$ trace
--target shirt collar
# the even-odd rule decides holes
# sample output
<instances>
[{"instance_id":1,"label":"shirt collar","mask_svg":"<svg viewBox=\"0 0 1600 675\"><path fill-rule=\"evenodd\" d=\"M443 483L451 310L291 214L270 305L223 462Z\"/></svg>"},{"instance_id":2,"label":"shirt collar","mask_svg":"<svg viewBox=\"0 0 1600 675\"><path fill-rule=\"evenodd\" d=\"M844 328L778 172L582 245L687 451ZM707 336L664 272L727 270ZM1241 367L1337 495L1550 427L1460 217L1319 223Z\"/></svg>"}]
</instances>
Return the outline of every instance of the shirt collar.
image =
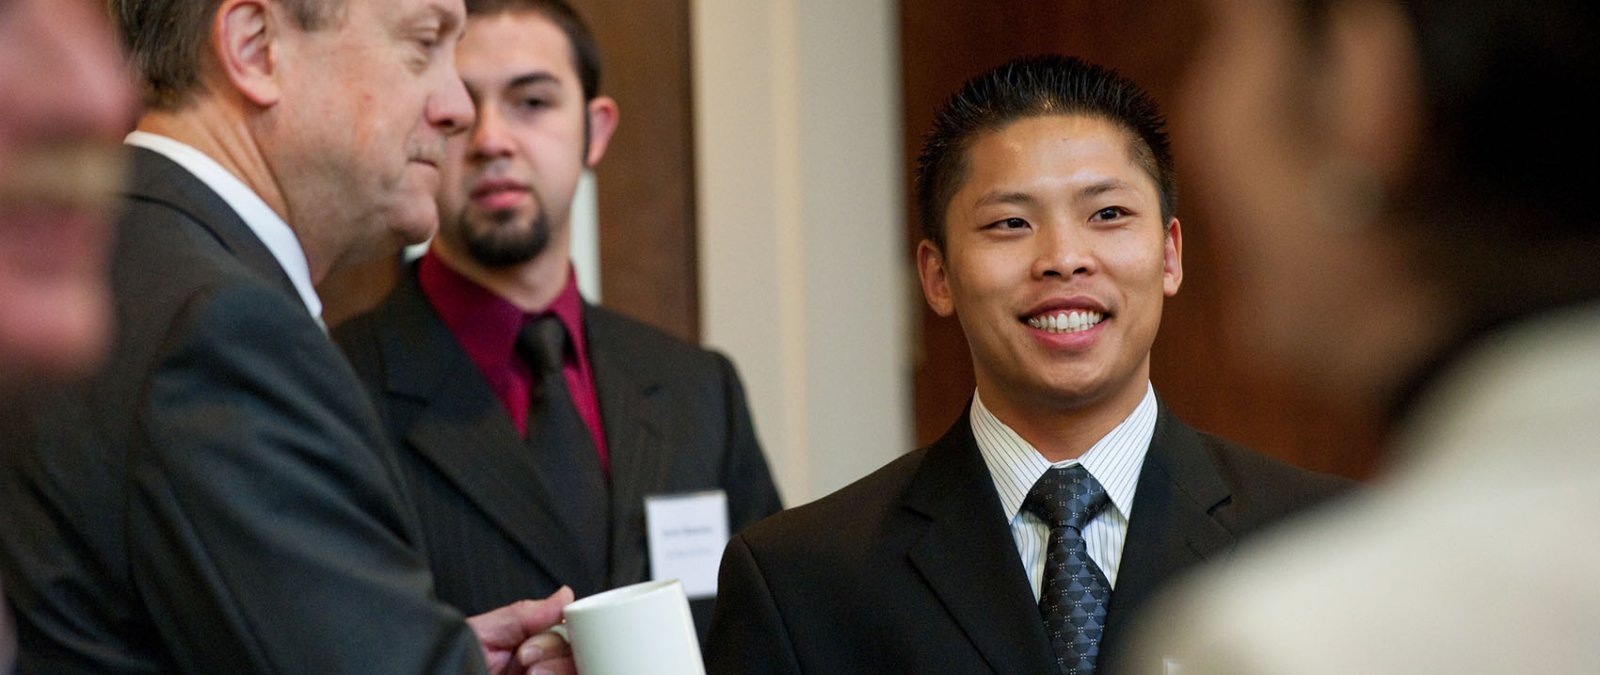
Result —
<instances>
[{"instance_id":1,"label":"shirt collar","mask_svg":"<svg viewBox=\"0 0 1600 675\"><path fill-rule=\"evenodd\" d=\"M1080 457L1052 464L1029 443L987 409L975 391L971 405L970 420L975 439L999 495L1007 519L1014 519L1020 511L1027 494L1047 469L1080 464L1102 484L1113 506L1126 518L1131 512L1139 475L1153 435L1157 414L1157 403L1153 388L1147 382L1147 390L1142 400L1124 420Z\"/></svg>"},{"instance_id":2,"label":"shirt collar","mask_svg":"<svg viewBox=\"0 0 1600 675\"><path fill-rule=\"evenodd\" d=\"M294 232L285 221L264 202L251 188L213 159L194 147L162 135L141 131L133 131L125 139L125 144L144 148L162 155L183 167L223 199L237 214L267 248L289 278L311 316L321 323L322 304L315 290L304 251Z\"/></svg>"},{"instance_id":3,"label":"shirt collar","mask_svg":"<svg viewBox=\"0 0 1600 675\"><path fill-rule=\"evenodd\" d=\"M516 340L524 322L529 318L549 313L555 314L567 330L573 344L581 355L586 344L582 316L582 302L574 274L570 272L563 288L548 307L527 314L515 305L456 271L430 249L418 263L418 283L448 328L481 371L492 372L502 367L513 357Z\"/></svg>"}]
</instances>

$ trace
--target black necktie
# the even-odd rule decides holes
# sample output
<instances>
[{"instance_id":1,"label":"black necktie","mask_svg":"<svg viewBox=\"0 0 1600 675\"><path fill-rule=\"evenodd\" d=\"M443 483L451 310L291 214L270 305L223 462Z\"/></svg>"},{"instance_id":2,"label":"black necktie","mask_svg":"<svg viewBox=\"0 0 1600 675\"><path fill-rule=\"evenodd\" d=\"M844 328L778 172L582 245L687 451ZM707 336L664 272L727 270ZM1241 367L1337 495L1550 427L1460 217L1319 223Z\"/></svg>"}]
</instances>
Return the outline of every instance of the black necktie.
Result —
<instances>
[{"instance_id":1,"label":"black necktie","mask_svg":"<svg viewBox=\"0 0 1600 675\"><path fill-rule=\"evenodd\" d=\"M1050 530L1042 590L1039 605L1062 674L1091 675L1095 670L1111 587L1102 572L1089 556L1082 534L1084 526L1106 505L1108 498L1102 486L1080 465L1048 469L1026 496L1023 507L1049 524Z\"/></svg>"},{"instance_id":2,"label":"black necktie","mask_svg":"<svg viewBox=\"0 0 1600 675\"><path fill-rule=\"evenodd\" d=\"M546 314L526 324L518 336L518 350L532 370L538 389L531 392L527 423L527 445L540 474L540 484L549 494L556 516L571 534L571 541L556 545L576 547L591 583L580 580L559 580L572 585L583 595L603 588L583 588L592 584L605 585L608 576L609 522L609 494L591 432L578 414L567 389L563 368L567 351L568 335L561 321L553 314Z\"/></svg>"}]
</instances>

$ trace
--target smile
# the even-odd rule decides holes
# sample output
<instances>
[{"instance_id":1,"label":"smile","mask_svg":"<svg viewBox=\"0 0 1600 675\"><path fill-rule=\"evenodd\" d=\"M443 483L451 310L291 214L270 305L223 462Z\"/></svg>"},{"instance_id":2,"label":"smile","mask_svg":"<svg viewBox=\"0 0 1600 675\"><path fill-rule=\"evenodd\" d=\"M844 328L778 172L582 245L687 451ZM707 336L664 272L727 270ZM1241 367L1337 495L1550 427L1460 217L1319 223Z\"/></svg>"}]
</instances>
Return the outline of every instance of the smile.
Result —
<instances>
[{"instance_id":1,"label":"smile","mask_svg":"<svg viewBox=\"0 0 1600 675\"><path fill-rule=\"evenodd\" d=\"M1103 314L1098 312L1083 310L1073 310L1042 314L1027 319L1026 323L1032 327L1050 333L1068 333L1085 331L1099 324L1103 319Z\"/></svg>"}]
</instances>

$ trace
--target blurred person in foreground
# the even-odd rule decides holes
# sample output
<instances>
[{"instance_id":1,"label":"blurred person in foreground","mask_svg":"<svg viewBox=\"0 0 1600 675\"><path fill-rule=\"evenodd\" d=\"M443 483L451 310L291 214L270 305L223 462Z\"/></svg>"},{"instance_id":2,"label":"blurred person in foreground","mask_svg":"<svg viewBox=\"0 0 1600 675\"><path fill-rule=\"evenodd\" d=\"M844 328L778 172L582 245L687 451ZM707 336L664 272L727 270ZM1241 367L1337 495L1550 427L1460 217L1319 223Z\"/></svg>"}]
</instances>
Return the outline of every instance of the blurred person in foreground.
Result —
<instances>
[{"instance_id":1,"label":"blurred person in foreground","mask_svg":"<svg viewBox=\"0 0 1600 675\"><path fill-rule=\"evenodd\" d=\"M0 4L0 406L10 406L10 388L45 379L68 378L88 372L102 359L111 321L107 265L113 208L123 173L122 153L118 141L134 111L124 63L103 10L92 0L15 0ZM0 606L0 673L11 673L16 645L7 610Z\"/></svg>"},{"instance_id":2,"label":"blurred person in foreground","mask_svg":"<svg viewBox=\"0 0 1600 675\"><path fill-rule=\"evenodd\" d=\"M457 51L457 65L478 113L471 131L454 139L443 167L440 231L421 261L406 267L397 286L376 309L342 324L332 332L373 394L415 493L440 598L467 613L483 611L531 593L545 594L567 584L578 597L652 578L652 563L672 562L659 541L647 541L647 500L713 498L720 491L726 511L683 526L712 526L734 533L781 507L755 434L739 380L729 360L582 299L571 262L572 213L581 175L600 161L618 121L617 103L599 92L601 67L598 45L578 14L562 0L467 0L468 28ZM711 616L711 597L695 597L690 604L702 633ZM721 539L715 551L699 557L704 578L714 580Z\"/></svg>"},{"instance_id":3,"label":"blurred person in foreground","mask_svg":"<svg viewBox=\"0 0 1600 675\"><path fill-rule=\"evenodd\" d=\"M1593 203L1593 162L1600 144L1591 104L1600 93L1600 8L1585 0L1218 0L1215 27L1192 80L1192 110L1203 132L1205 167L1218 183L1216 223L1246 282L1230 325L1258 353L1302 374L1305 383L1352 399L1390 406L1399 427L1392 470L1367 494L1263 545L1167 601L1141 651L1185 674L1600 673L1600 305L1600 220Z\"/></svg>"},{"instance_id":4,"label":"blurred person in foreground","mask_svg":"<svg viewBox=\"0 0 1600 675\"><path fill-rule=\"evenodd\" d=\"M925 236L916 253L925 298L939 315L958 318L969 342L977 385L970 405L941 439L816 502L773 516L734 537L727 547L707 654L709 671L719 673L1056 673L1085 675L1111 668L1110 655L1152 591L1202 561L1224 559L1238 541L1344 489L1348 482L1293 467L1185 425L1157 396L1149 377L1151 354L1165 300L1178 292L1183 278L1182 237L1164 122L1152 99L1127 77L1076 59L1036 56L1004 64L970 80L940 110L918 163L917 186Z\"/></svg>"},{"instance_id":5,"label":"blurred person in foreground","mask_svg":"<svg viewBox=\"0 0 1600 675\"><path fill-rule=\"evenodd\" d=\"M110 311L106 274L115 201L123 175L123 155L118 141L133 113L131 91L125 80L125 67L103 9L93 0L16 0L0 4L0 387L42 378L84 373L98 363L109 337Z\"/></svg>"},{"instance_id":6,"label":"blurred person in foreground","mask_svg":"<svg viewBox=\"0 0 1600 675\"><path fill-rule=\"evenodd\" d=\"M459 0L120 0L109 3L143 84L147 111L129 137L131 176L111 260L115 339L105 367L81 384L32 387L0 422L0 560L18 633L21 672L362 673L459 673L508 672L540 656L564 656L564 642L532 636L556 621L571 592L502 608L468 620L434 597L415 514L370 402L318 322L319 303L311 284L332 269L431 235L438 219L433 205L446 138L469 127L473 110L452 63L465 12ZM53 2L49 21L102 25L86 6ZM104 95L65 89L72 82L48 81L39 96ZM17 8L44 23L39 2L0 4L7 16Z\"/></svg>"}]
</instances>

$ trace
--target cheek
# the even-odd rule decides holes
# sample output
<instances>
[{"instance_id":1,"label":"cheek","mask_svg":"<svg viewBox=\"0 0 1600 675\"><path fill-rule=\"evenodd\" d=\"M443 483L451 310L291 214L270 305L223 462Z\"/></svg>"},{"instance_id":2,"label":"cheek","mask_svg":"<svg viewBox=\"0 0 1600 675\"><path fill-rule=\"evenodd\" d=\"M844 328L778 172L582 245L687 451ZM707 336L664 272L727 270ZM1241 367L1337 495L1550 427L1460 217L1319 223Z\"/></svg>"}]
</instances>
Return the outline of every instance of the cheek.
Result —
<instances>
[{"instance_id":1,"label":"cheek","mask_svg":"<svg viewBox=\"0 0 1600 675\"><path fill-rule=\"evenodd\" d=\"M581 173L583 166L583 146L581 128L574 134L570 130L550 129L533 129L520 134L519 144L523 153L542 175L553 177Z\"/></svg>"},{"instance_id":2,"label":"cheek","mask_svg":"<svg viewBox=\"0 0 1600 675\"><path fill-rule=\"evenodd\" d=\"M1095 253L1103 269L1128 283L1161 283L1166 269L1166 251L1164 239L1122 232L1110 233Z\"/></svg>"},{"instance_id":3,"label":"cheek","mask_svg":"<svg viewBox=\"0 0 1600 675\"><path fill-rule=\"evenodd\" d=\"M447 214L454 213L464 208L466 201L466 189L463 176L460 170L461 165L448 160L440 168L439 185L436 191L436 197L440 204L441 211Z\"/></svg>"},{"instance_id":4,"label":"cheek","mask_svg":"<svg viewBox=\"0 0 1600 675\"><path fill-rule=\"evenodd\" d=\"M951 294L958 304L958 311L965 308L968 313L998 309L1009 293L1018 288L1026 281L1026 271L1019 274L1013 269L1016 265L1010 264L1000 256L967 255L958 261L959 265L950 269L948 279Z\"/></svg>"}]
</instances>

